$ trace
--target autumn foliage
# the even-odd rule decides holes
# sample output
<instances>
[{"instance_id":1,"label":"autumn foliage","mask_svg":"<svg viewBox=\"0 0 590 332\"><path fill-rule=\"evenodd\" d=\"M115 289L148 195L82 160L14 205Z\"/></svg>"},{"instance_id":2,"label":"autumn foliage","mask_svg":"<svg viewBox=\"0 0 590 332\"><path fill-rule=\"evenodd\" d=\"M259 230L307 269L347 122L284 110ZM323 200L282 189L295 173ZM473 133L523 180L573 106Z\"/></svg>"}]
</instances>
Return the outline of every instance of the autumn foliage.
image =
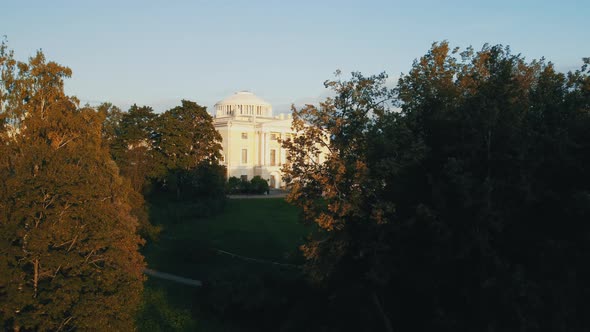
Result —
<instances>
[{"instance_id":1,"label":"autumn foliage","mask_svg":"<svg viewBox=\"0 0 590 332\"><path fill-rule=\"evenodd\" d=\"M128 181L119 176L119 170L102 143L102 125L104 117L93 109L79 107L77 99L64 95L63 80L71 75L70 69L46 60L40 51L26 63L16 61L3 43L0 52L0 67L2 74L0 93L0 150L0 320L4 330L133 330L135 312L140 302L143 285L143 258L137 250L142 241L136 232L137 220L133 215L130 199L131 188Z\"/></svg>"},{"instance_id":2,"label":"autumn foliage","mask_svg":"<svg viewBox=\"0 0 590 332\"><path fill-rule=\"evenodd\" d=\"M318 225L318 230L303 247L309 277L338 294L352 294L349 306L368 298L384 330L504 331L509 330L586 330L590 324L586 314L590 309L590 268L590 224L590 86L589 59L580 70L562 74L544 60L527 61L503 46L484 46L480 51L451 49L447 43L437 43L400 78L396 86L389 85L384 74L368 77L354 72L349 80L327 81L335 96L318 105L293 110L295 128L305 133L283 143L290 153L291 166L284 169L290 189L289 201L303 208L304 220ZM323 148L327 153L326 162L316 163L314 157ZM358 319L369 324L370 316L359 315Z\"/></svg>"}]
</instances>

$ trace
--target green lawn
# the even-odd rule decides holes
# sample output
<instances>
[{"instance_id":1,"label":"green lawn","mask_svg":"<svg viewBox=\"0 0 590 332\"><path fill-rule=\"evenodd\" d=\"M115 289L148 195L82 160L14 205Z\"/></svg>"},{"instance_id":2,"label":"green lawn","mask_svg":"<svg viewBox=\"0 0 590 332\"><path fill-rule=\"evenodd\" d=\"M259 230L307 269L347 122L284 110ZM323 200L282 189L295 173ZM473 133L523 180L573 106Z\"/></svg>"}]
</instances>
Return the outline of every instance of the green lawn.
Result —
<instances>
[{"instance_id":1,"label":"green lawn","mask_svg":"<svg viewBox=\"0 0 590 332\"><path fill-rule=\"evenodd\" d=\"M184 220L169 221L175 219L183 219L183 216L169 216L180 209L176 204L164 206L156 206L152 208L164 210L152 215L157 216L156 222L164 227L160 240L156 243L148 245L144 253L150 268L198 279L206 278L210 271L198 269L201 264L230 263L224 258L237 259L219 254L214 250L218 249L244 256L281 262L291 262L298 253L298 246L302 244L308 231L298 220L298 210L281 199L236 199L228 200L224 212L212 217L192 220L188 212Z\"/></svg>"},{"instance_id":2,"label":"green lawn","mask_svg":"<svg viewBox=\"0 0 590 332\"><path fill-rule=\"evenodd\" d=\"M212 217L204 218L191 217L199 214L183 203L159 201L151 209L152 222L164 226L158 242L148 244L143 251L149 268L189 278L203 280L205 287L197 289L162 280L150 278L147 284L146 300L155 306L145 309L139 325L145 330L222 330L227 331L242 330L236 327L241 323L232 324L223 317L240 314L245 310L269 311L264 308L280 300L282 295L276 293L277 285L286 282L297 282L301 275L300 269L247 260L219 253L219 250L257 259L297 265L303 263L298 248L310 230L298 222L298 209L289 205L282 199L229 199L223 212ZM151 319L159 322L147 322ZM163 325L163 321L171 322Z\"/></svg>"}]
</instances>

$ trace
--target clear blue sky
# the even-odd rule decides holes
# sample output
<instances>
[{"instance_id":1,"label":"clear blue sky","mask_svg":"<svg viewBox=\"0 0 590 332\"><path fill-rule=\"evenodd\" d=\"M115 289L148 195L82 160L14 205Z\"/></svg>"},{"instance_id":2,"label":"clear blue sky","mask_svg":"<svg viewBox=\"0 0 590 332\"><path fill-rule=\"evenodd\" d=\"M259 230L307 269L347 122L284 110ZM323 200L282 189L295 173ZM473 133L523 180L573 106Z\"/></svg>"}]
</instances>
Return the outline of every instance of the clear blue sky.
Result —
<instances>
[{"instance_id":1,"label":"clear blue sky","mask_svg":"<svg viewBox=\"0 0 590 332\"><path fill-rule=\"evenodd\" d=\"M563 71L580 67L582 57L590 56L588 33L590 29L590 1L499 0L495 1L375 1L367 0L345 1L255 1L124 1L16 1L0 0L0 35L7 35L9 46L22 61L41 48L48 58L73 69L73 78L66 83L67 93L92 104L106 100L125 108L134 103L153 106L159 112L179 103L180 99L190 99L211 108L215 102L239 90L250 90L272 103L277 111L285 111L291 102L315 101L326 93L322 84L339 68L345 73L360 71L367 75L385 71L395 78L402 72L407 73L414 59L423 55L434 41L448 40L452 46L473 46L477 49L485 43L510 45L513 51L531 59L544 56Z\"/></svg>"}]
</instances>

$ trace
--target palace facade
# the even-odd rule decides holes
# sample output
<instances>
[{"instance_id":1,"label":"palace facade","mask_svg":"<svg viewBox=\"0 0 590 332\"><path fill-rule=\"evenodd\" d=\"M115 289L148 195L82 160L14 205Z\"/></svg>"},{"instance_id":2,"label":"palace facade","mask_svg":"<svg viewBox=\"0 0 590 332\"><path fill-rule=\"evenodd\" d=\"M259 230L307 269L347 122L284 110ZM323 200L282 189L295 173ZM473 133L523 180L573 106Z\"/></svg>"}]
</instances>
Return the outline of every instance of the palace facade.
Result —
<instances>
[{"instance_id":1,"label":"palace facade","mask_svg":"<svg viewBox=\"0 0 590 332\"><path fill-rule=\"evenodd\" d=\"M214 125L222 137L222 162L227 168L227 174L228 178L232 176L248 180L257 175L268 181L271 188L279 188L284 186L282 179L281 169L286 160L286 151L281 146L278 140L297 134L291 128L292 119L290 115L273 116L271 104L251 93L246 91L241 91L215 104Z\"/></svg>"}]
</instances>

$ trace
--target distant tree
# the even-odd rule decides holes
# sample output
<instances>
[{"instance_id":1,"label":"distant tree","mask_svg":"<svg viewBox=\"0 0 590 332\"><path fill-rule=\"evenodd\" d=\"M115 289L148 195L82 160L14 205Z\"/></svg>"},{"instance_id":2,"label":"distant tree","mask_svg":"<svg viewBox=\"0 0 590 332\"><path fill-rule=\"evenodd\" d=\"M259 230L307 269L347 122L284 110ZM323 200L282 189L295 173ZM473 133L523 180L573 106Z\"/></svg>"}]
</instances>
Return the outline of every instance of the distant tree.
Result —
<instances>
[{"instance_id":1,"label":"distant tree","mask_svg":"<svg viewBox=\"0 0 590 332\"><path fill-rule=\"evenodd\" d=\"M103 144L110 148L116 142L114 142L121 133L120 126L123 115L123 112L116 106L110 103L103 103L97 107L97 111L102 114L105 119L102 128L102 132Z\"/></svg>"},{"instance_id":2,"label":"distant tree","mask_svg":"<svg viewBox=\"0 0 590 332\"><path fill-rule=\"evenodd\" d=\"M201 163L218 163L221 156L221 137L213 125L212 118L206 111L206 107L201 106L192 101L182 100L182 105L173 108L160 115L157 124L156 132L157 134L157 147L161 153L165 156L167 165L169 169L182 169L189 170Z\"/></svg>"},{"instance_id":3,"label":"distant tree","mask_svg":"<svg viewBox=\"0 0 590 332\"><path fill-rule=\"evenodd\" d=\"M190 181L186 190L190 194L189 196L193 198L224 199L225 197L225 178L226 170L223 166L216 164L201 163L190 171L187 176Z\"/></svg>"},{"instance_id":4,"label":"distant tree","mask_svg":"<svg viewBox=\"0 0 590 332\"><path fill-rule=\"evenodd\" d=\"M128 112L123 112L117 107L109 103L103 103L97 107L97 111L104 117L102 130L103 146L109 150L119 169L121 176L129 180L134 191L129 196L133 214L138 220L139 225L138 232L145 239L155 240L160 231L160 227L150 224L148 210L143 194L151 190L151 184L154 179L161 175L163 168L154 151L153 142L154 133L153 128L156 115L150 107L133 105Z\"/></svg>"},{"instance_id":5,"label":"distant tree","mask_svg":"<svg viewBox=\"0 0 590 332\"><path fill-rule=\"evenodd\" d=\"M119 167L122 175L130 180L135 191L141 192L146 189L151 180L162 174L163 170L161 163L155 150L154 143L155 131L154 127L157 116L153 111L151 107L145 106L141 107L134 105L130 107L129 111L120 113L115 109L106 114L110 115L105 122L105 128L108 129L114 127L115 136L110 140L110 146L111 154Z\"/></svg>"},{"instance_id":6,"label":"distant tree","mask_svg":"<svg viewBox=\"0 0 590 332\"><path fill-rule=\"evenodd\" d=\"M214 128L212 118L206 111L206 108L194 102L183 100L182 105L173 108L161 114L157 119L155 131L155 147L160 155L161 160L166 169L177 192L177 198L181 197L182 188L190 182L189 176L190 170L194 169L200 165L219 165L221 146L221 137L218 131Z\"/></svg>"},{"instance_id":7,"label":"distant tree","mask_svg":"<svg viewBox=\"0 0 590 332\"><path fill-rule=\"evenodd\" d=\"M40 51L26 63L16 62L3 44L0 53L1 83L0 108L0 150L0 223L0 325L7 330L132 330L135 312L141 300L143 258L138 251L141 240L136 233L137 221L130 212L129 194L132 188L118 175L118 170L102 143L101 130L104 117L92 109L78 109L76 99L64 95L63 80L71 75L70 69L46 60Z\"/></svg>"}]
</instances>

